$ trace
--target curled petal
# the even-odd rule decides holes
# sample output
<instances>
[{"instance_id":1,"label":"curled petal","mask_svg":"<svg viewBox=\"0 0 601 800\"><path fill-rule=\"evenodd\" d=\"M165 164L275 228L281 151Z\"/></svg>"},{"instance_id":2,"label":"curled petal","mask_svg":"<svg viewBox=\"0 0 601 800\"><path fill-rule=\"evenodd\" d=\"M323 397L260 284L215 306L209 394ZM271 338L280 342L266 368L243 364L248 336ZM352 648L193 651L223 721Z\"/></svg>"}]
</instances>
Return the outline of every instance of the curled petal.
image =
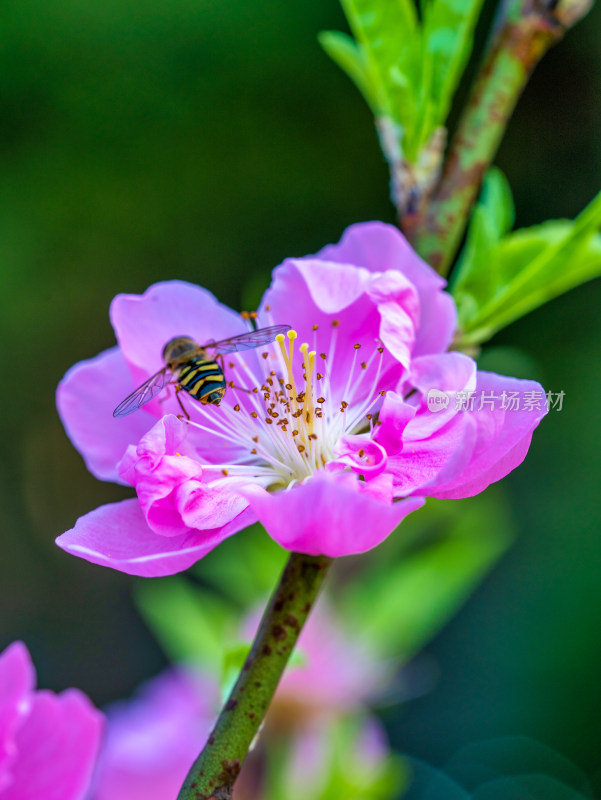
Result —
<instances>
[{"instance_id":1,"label":"curled petal","mask_svg":"<svg viewBox=\"0 0 601 800\"><path fill-rule=\"evenodd\" d=\"M385 449L368 435L349 435L340 439L336 446L333 460L328 466L350 467L355 473L363 475L368 480L381 474L386 469L387 457Z\"/></svg>"},{"instance_id":2,"label":"curled petal","mask_svg":"<svg viewBox=\"0 0 601 800\"><path fill-rule=\"evenodd\" d=\"M402 276L394 275L387 279L351 265L334 263L308 258L287 260L275 270L272 285L265 294L259 313L262 325L275 321L290 324L310 347L327 356L325 367L332 393L327 402L337 403L342 400L351 375L356 399L360 399L362 391L368 393L370 384L359 367L359 362L366 362L375 354L380 342L384 326L378 304L389 304L389 316L398 327L396 334L390 337L392 355L385 351L379 375L382 386L393 385L392 374L397 381L400 376L399 353L406 360L414 341L415 309L408 300L414 291L407 285L399 286Z\"/></svg>"},{"instance_id":3,"label":"curled petal","mask_svg":"<svg viewBox=\"0 0 601 800\"><path fill-rule=\"evenodd\" d=\"M295 486L288 490L272 494L257 486L249 487L244 491L249 500L250 506L273 539L286 549L313 555L336 557L364 552L374 547L386 538L405 516L422 505L424 501L420 498L412 498L394 503L382 502L359 488L360 482L352 476L333 473L318 473L306 482Z\"/></svg>"},{"instance_id":4,"label":"curled petal","mask_svg":"<svg viewBox=\"0 0 601 800\"><path fill-rule=\"evenodd\" d=\"M189 427L173 415L167 415L157 423L142 439L137 446L129 448L120 466L121 476L135 487L141 507L149 527L157 534L165 536L179 536L194 528L199 530L221 528L241 513L248 504L234 489L236 482L231 480L215 480L203 483L203 467L195 458L195 450L188 440Z\"/></svg>"},{"instance_id":5,"label":"curled petal","mask_svg":"<svg viewBox=\"0 0 601 800\"><path fill-rule=\"evenodd\" d=\"M64 550L94 563L108 566L126 573L146 577L170 575L186 569L203 557L226 538L253 523L257 519L247 510L222 527L204 531L189 529L186 533L169 537L158 535L150 530L136 498L102 506L78 519L74 527L57 538L56 543Z\"/></svg>"},{"instance_id":6,"label":"curled petal","mask_svg":"<svg viewBox=\"0 0 601 800\"><path fill-rule=\"evenodd\" d=\"M381 321L379 335L382 342L403 366L408 369L410 365L420 318L420 312L418 298L415 288L401 273L393 270L388 270L374 280L369 286L368 294L377 306L381 317Z\"/></svg>"},{"instance_id":7,"label":"curled petal","mask_svg":"<svg viewBox=\"0 0 601 800\"><path fill-rule=\"evenodd\" d=\"M114 419L112 413L117 404L132 391L134 387L130 370L118 347L105 351L96 357L76 364L66 374L58 386L56 399L59 414L70 440L83 457L90 472L100 479L122 483L117 466L129 444L136 443L156 420L145 408L124 418Z\"/></svg>"},{"instance_id":8,"label":"curled petal","mask_svg":"<svg viewBox=\"0 0 601 800\"><path fill-rule=\"evenodd\" d=\"M327 246L316 254L318 258L360 266L374 272L389 270L398 270L416 287L419 297L420 321L413 356L442 352L448 349L457 325L457 311L452 297L443 290L446 283L431 267L419 257L396 227L379 222L366 222L349 226L337 244Z\"/></svg>"}]
</instances>

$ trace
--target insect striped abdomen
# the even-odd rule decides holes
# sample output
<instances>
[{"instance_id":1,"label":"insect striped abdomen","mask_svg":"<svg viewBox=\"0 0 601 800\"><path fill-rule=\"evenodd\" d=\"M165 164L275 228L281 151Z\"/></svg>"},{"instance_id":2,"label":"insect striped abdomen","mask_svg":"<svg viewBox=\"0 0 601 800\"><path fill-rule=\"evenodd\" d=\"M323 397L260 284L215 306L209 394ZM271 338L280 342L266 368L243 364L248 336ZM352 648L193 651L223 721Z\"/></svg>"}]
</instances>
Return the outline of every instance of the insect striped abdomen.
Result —
<instances>
[{"instance_id":1,"label":"insect striped abdomen","mask_svg":"<svg viewBox=\"0 0 601 800\"><path fill-rule=\"evenodd\" d=\"M193 397L201 402L216 402L208 398L212 393L217 392L220 400L225 392L226 385L222 369L216 361L209 361L196 358L181 366L178 376L178 383Z\"/></svg>"}]
</instances>

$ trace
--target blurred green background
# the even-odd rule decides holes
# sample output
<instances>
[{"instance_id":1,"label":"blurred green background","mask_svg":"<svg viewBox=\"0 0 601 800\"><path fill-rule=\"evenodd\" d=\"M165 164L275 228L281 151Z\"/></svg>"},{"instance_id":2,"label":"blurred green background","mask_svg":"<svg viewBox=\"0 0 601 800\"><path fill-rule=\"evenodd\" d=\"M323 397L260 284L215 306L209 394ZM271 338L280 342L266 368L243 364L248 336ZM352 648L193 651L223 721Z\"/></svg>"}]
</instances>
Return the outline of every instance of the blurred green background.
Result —
<instances>
[{"instance_id":1,"label":"blurred green background","mask_svg":"<svg viewBox=\"0 0 601 800\"><path fill-rule=\"evenodd\" d=\"M336 0L307 0L303 3L183 0L161 3L156 0L3 0L0 14L0 327L6 377L1 414L0 523L2 533L0 647L21 637L32 651L43 687L80 686L99 704L124 695L163 666L165 658L130 603L134 579L65 555L52 540L92 507L129 495L124 489L92 479L65 436L54 409L54 387L70 365L114 344L107 307L117 292L141 292L153 281L177 277L203 284L234 308L250 307L269 278L270 269L288 255L304 255L338 239L346 224L376 218L394 222L387 176L368 111L353 86L325 56L315 41L318 30L346 28ZM559 750L601 786L599 747L601 736L601 543L599 526L601 357L601 285L597 281L555 301L498 335L491 346L520 348L529 357L528 373L553 391L565 390L564 408L544 420L525 464L505 481L507 504L520 529L516 544L455 619L426 649L440 676L432 692L384 715L396 747L438 765L465 743L503 734L526 734ZM521 101L498 158L515 192L519 226L577 213L599 188L601 172L601 11L599 7L544 59ZM483 355L487 367L501 369L515 358L500 350Z\"/></svg>"}]
</instances>

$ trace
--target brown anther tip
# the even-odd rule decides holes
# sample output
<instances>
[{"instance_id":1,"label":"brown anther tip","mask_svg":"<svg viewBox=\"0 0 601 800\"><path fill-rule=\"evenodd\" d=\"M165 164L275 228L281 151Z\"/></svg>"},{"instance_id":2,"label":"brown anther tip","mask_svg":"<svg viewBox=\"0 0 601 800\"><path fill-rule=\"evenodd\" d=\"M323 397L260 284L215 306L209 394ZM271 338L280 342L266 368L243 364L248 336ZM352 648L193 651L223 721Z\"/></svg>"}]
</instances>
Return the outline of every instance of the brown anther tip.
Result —
<instances>
[{"instance_id":1,"label":"brown anther tip","mask_svg":"<svg viewBox=\"0 0 601 800\"><path fill-rule=\"evenodd\" d=\"M261 354L263 359L267 359L269 355L267 352L265 352Z\"/></svg>"},{"instance_id":2,"label":"brown anther tip","mask_svg":"<svg viewBox=\"0 0 601 800\"><path fill-rule=\"evenodd\" d=\"M361 348L361 344L357 343L355 344L354 345L354 349L358 350L359 349Z\"/></svg>"},{"instance_id":3,"label":"brown anther tip","mask_svg":"<svg viewBox=\"0 0 601 800\"><path fill-rule=\"evenodd\" d=\"M379 420L377 421L376 421L375 425L377 426L381 426L382 424L383 423Z\"/></svg>"},{"instance_id":4,"label":"brown anther tip","mask_svg":"<svg viewBox=\"0 0 601 800\"><path fill-rule=\"evenodd\" d=\"M250 413L253 418L257 418L258 416L257 412L256 411L254 411Z\"/></svg>"},{"instance_id":5,"label":"brown anther tip","mask_svg":"<svg viewBox=\"0 0 601 800\"><path fill-rule=\"evenodd\" d=\"M280 421L281 425L281 430L285 432L287 432L287 428L283 421L282 420Z\"/></svg>"},{"instance_id":6,"label":"brown anther tip","mask_svg":"<svg viewBox=\"0 0 601 800\"><path fill-rule=\"evenodd\" d=\"M290 391L292 389L292 385L290 384L285 384L285 388Z\"/></svg>"},{"instance_id":7,"label":"brown anther tip","mask_svg":"<svg viewBox=\"0 0 601 800\"><path fill-rule=\"evenodd\" d=\"M324 353L320 353L320 358L323 358L321 359L326 360L326 354Z\"/></svg>"},{"instance_id":8,"label":"brown anther tip","mask_svg":"<svg viewBox=\"0 0 601 800\"><path fill-rule=\"evenodd\" d=\"M378 347L377 350L378 353L382 354L384 352L384 348L382 347Z\"/></svg>"},{"instance_id":9,"label":"brown anther tip","mask_svg":"<svg viewBox=\"0 0 601 800\"><path fill-rule=\"evenodd\" d=\"M312 326L312 330L314 331L318 330L318 325L316 324Z\"/></svg>"},{"instance_id":10,"label":"brown anther tip","mask_svg":"<svg viewBox=\"0 0 601 800\"><path fill-rule=\"evenodd\" d=\"M264 310L267 312L270 311L270 306L268 305L266 305Z\"/></svg>"},{"instance_id":11,"label":"brown anther tip","mask_svg":"<svg viewBox=\"0 0 601 800\"><path fill-rule=\"evenodd\" d=\"M234 385L233 381L228 381L227 383L228 387L233 389L234 387Z\"/></svg>"},{"instance_id":12,"label":"brown anther tip","mask_svg":"<svg viewBox=\"0 0 601 800\"><path fill-rule=\"evenodd\" d=\"M249 312L245 311L240 312L240 316L244 319L249 319L250 315Z\"/></svg>"},{"instance_id":13,"label":"brown anther tip","mask_svg":"<svg viewBox=\"0 0 601 800\"><path fill-rule=\"evenodd\" d=\"M365 362L361 362L361 367L363 370L367 369L367 363Z\"/></svg>"},{"instance_id":14,"label":"brown anther tip","mask_svg":"<svg viewBox=\"0 0 601 800\"><path fill-rule=\"evenodd\" d=\"M318 372L316 375L317 380L321 380L323 377L323 375L322 374Z\"/></svg>"},{"instance_id":15,"label":"brown anther tip","mask_svg":"<svg viewBox=\"0 0 601 800\"><path fill-rule=\"evenodd\" d=\"M366 418L370 422L373 417L373 415L371 414L368 414L367 413Z\"/></svg>"},{"instance_id":16,"label":"brown anther tip","mask_svg":"<svg viewBox=\"0 0 601 800\"><path fill-rule=\"evenodd\" d=\"M325 402L325 398L323 397L319 397L317 400L317 402L321 404Z\"/></svg>"},{"instance_id":17,"label":"brown anther tip","mask_svg":"<svg viewBox=\"0 0 601 800\"><path fill-rule=\"evenodd\" d=\"M233 362L229 362L228 364L229 368L234 369L235 367L235 363Z\"/></svg>"},{"instance_id":18,"label":"brown anther tip","mask_svg":"<svg viewBox=\"0 0 601 800\"><path fill-rule=\"evenodd\" d=\"M338 327L340 324L339 320L335 319L331 322L332 327Z\"/></svg>"},{"instance_id":19,"label":"brown anther tip","mask_svg":"<svg viewBox=\"0 0 601 800\"><path fill-rule=\"evenodd\" d=\"M227 469L223 469L222 472L223 475L226 476L229 474Z\"/></svg>"},{"instance_id":20,"label":"brown anther tip","mask_svg":"<svg viewBox=\"0 0 601 800\"><path fill-rule=\"evenodd\" d=\"M292 431L292 436L297 436L299 433L299 431L295 429L295 430Z\"/></svg>"},{"instance_id":21,"label":"brown anther tip","mask_svg":"<svg viewBox=\"0 0 601 800\"><path fill-rule=\"evenodd\" d=\"M311 434L310 434L308 438L313 440L317 440L317 434L313 433Z\"/></svg>"},{"instance_id":22,"label":"brown anther tip","mask_svg":"<svg viewBox=\"0 0 601 800\"><path fill-rule=\"evenodd\" d=\"M361 448L362 449L359 449L358 454L361 458L362 457L365 455L365 450Z\"/></svg>"},{"instance_id":23,"label":"brown anther tip","mask_svg":"<svg viewBox=\"0 0 601 800\"><path fill-rule=\"evenodd\" d=\"M236 411L240 411L240 406L241 405L237 404L234 406L234 410Z\"/></svg>"},{"instance_id":24,"label":"brown anther tip","mask_svg":"<svg viewBox=\"0 0 601 800\"><path fill-rule=\"evenodd\" d=\"M300 444L297 449L298 449L298 452L302 453L303 451L304 453L305 449L304 445Z\"/></svg>"},{"instance_id":25,"label":"brown anther tip","mask_svg":"<svg viewBox=\"0 0 601 800\"><path fill-rule=\"evenodd\" d=\"M252 441L256 443L258 443L259 439L259 437L258 436L254 436L253 438L252 436Z\"/></svg>"},{"instance_id":26,"label":"brown anther tip","mask_svg":"<svg viewBox=\"0 0 601 800\"><path fill-rule=\"evenodd\" d=\"M257 394L259 390L258 387L254 387L252 390L253 393Z\"/></svg>"},{"instance_id":27,"label":"brown anther tip","mask_svg":"<svg viewBox=\"0 0 601 800\"><path fill-rule=\"evenodd\" d=\"M277 376L276 375L275 371L271 370L273 371L270 371L270 376L275 377L273 376Z\"/></svg>"},{"instance_id":28,"label":"brown anther tip","mask_svg":"<svg viewBox=\"0 0 601 800\"><path fill-rule=\"evenodd\" d=\"M343 408L347 408L348 407L348 403L345 401L341 401L341 405Z\"/></svg>"},{"instance_id":29,"label":"brown anther tip","mask_svg":"<svg viewBox=\"0 0 601 800\"><path fill-rule=\"evenodd\" d=\"M252 455L257 454L257 450L258 449L254 448L250 451Z\"/></svg>"},{"instance_id":30,"label":"brown anther tip","mask_svg":"<svg viewBox=\"0 0 601 800\"><path fill-rule=\"evenodd\" d=\"M250 318L254 319L257 318L258 315L256 311L254 311L249 313Z\"/></svg>"},{"instance_id":31,"label":"brown anther tip","mask_svg":"<svg viewBox=\"0 0 601 800\"><path fill-rule=\"evenodd\" d=\"M382 396L385 396L386 393L385 390L382 390L378 393Z\"/></svg>"},{"instance_id":32,"label":"brown anther tip","mask_svg":"<svg viewBox=\"0 0 601 800\"><path fill-rule=\"evenodd\" d=\"M273 420L271 418L267 417L266 416L265 421L268 424L273 424Z\"/></svg>"}]
</instances>

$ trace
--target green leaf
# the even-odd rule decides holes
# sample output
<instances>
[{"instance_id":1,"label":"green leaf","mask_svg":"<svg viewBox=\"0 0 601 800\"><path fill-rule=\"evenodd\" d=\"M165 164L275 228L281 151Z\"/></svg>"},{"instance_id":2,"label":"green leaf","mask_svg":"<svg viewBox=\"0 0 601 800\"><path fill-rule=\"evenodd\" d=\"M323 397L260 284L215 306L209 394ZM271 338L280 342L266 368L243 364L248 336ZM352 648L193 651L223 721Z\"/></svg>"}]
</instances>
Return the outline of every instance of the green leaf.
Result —
<instances>
[{"instance_id":1,"label":"green leaf","mask_svg":"<svg viewBox=\"0 0 601 800\"><path fill-rule=\"evenodd\" d=\"M473 38L474 30L481 8L482 0L431 0L425 4L424 12L425 52L433 62L432 71L433 75L431 91L432 103L435 108L435 126L444 124L450 110L451 102L473 48Z\"/></svg>"},{"instance_id":2,"label":"green leaf","mask_svg":"<svg viewBox=\"0 0 601 800\"><path fill-rule=\"evenodd\" d=\"M429 144L434 130L445 125L452 99L473 47L473 32L483 0L426 0L422 5L423 23L419 21L413 0L340 0L356 42L343 35L329 32L321 34L320 41L326 51L352 79L362 93L376 117L384 117L393 123L398 137L397 150L408 163L417 165L423 147Z\"/></svg>"},{"instance_id":3,"label":"green leaf","mask_svg":"<svg viewBox=\"0 0 601 800\"><path fill-rule=\"evenodd\" d=\"M500 216L501 222L495 223L485 196L475 210L471 221L466 244L457 267L457 276L452 285L452 292L457 302L461 335L460 345L474 345L486 340L503 327L551 299L585 282L601 275L601 236L596 232L601 223L601 192L574 221L565 220L549 221L543 224L504 235L508 219Z\"/></svg>"},{"instance_id":4,"label":"green leaf","mask_svg":"<svg viewBox=\"0 0 601 800\"><path fill-rule=\"evenodd\" d=\"M489 490L485 495L460 501L432 503L437 507L437 536L402 556L396 563L382 565L350 589L345 601L348 617L365 638L378 657L396 657L406 660L416 653L446 622L467 599L475 587L510 545L513 531L498 492Z\"/></svg>"},{"instance_id":5,"label":"green leaf","mask_svg":"<svg viewBox=\"0 0 601 800\"><path fill-rule=\"evenodd\" d=\"M318 40L323 49L354 82L375 115L379 114L382 103L378 99L378 88L374 84L373 76L369 73L369 66L363 52L352 38L343 33L328 31L323 31L318 36Z\"/></svg>"},{"instance_id":6,"label":"green leaf","mask_svg":"<svg viewBox=\"0 0 601 800\"><path fill-rule=\"evenodd\" d=\"M173 577L140 583L136 588L134 597L140 613L172 662L191 661L211 669L217 674L221 667L225 640L234 632L237 625L236 616L231 607L212 593L193 586L183 579Z\"/></svg>"}]
</instances>

